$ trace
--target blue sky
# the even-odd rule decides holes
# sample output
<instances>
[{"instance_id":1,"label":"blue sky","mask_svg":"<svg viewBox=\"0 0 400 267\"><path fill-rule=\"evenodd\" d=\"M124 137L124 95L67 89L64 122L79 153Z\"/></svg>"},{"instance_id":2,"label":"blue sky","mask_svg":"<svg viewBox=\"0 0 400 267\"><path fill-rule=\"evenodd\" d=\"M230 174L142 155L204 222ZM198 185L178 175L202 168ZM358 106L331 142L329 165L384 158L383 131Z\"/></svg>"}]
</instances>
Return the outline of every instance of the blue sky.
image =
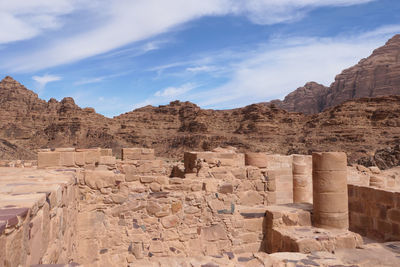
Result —
<instances>
[{"instance_id":1,"label":"blue sky","mask_svg":"<svg viewBox=\"0 0 400 267\"><path fill-rule=\"evenodd\" d=\"M145 105L162 105L174 100L191 101L204 108L227 109L284 97L288 93L310 81L315 81L328 86L342 70L355 64L400 31L400 2L395 0L167 0L14 0L0 2L0 76L10 75L46 100L53 97L59 100L67 96L72 96L80 107L94 107L98 113L111 117Z\"/></svg>"}]
</instances>

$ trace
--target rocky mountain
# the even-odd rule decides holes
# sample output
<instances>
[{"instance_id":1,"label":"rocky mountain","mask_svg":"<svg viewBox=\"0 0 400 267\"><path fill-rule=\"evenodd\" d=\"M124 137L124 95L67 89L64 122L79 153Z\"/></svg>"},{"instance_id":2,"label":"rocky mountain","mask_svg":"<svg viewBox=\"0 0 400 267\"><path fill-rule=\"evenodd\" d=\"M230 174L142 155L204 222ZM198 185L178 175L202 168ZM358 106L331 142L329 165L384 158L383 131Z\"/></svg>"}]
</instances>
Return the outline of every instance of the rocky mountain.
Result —
<instances>
[{"instance_id":1,"label":"rocky mountain","mask_svg":"<svg viewBox=\"0 0 400 267\"><path fill-rule=\"evenodd\" d=\"M65 98L59 102L52 98L47 102L38 98L35 94L8 76L0 82L0 155L3 159L22 158L30 159L35 157L35 148L75 146L84 148L97 146L117 149L124 146L154 147L159 156L181 157L184 150L208 150L220 146L236 146L241 151L268 151L272 153L309 153L313 151L342 150L348 152L351 161L355 161L373 156L376 150L393 147L400 143L400 96L394 96L374 98L363 98L347 102L314 115L307 115L300 113L292 113L276 107L257 104L230 110L205 110L192 103L175 101L167 105L157 107L147 106L110 119L98 114L93 109L77 107L72 98Z\"/></svg>"},{"instance_id":2,"label":"rocky mountain","mask_svg":"<svg viewBox=\"0 0 400 267\"><path fill-rule=\"evenodd\" d=\"M202 149L206 150L221 146L233 146L238 147L240 151L268 151L272 153L302 153L307 154L313 151L346 151L351 162L357 161L361 158L373 156L376 150L400 144L400 95L374 98L363 98L347 102L315 115L306 115L299 113L291 113L279 108L259 104L255 104L242 108L230 110L204 110L189 102L173 102L169 105L157 107L147 107L123 114L115 118L121 125L121 129L116 135L123 134L126 141L143 140L137 144L155 147L158 152L164 155L180 156L182 151L190 149Z\"/></svg>"},{"instance_id":3,"label":"rocky mountain","mask_svg":"<svg viewBox=\"0 0 400 267\"><path fill-rule=\"evenodd\" d=\"M297 89L286 96L283 101L279 100L272 100L267 104L273 104L277 106L290 112L300 112L306 114L313 114L317 113L321 111L325 108L325 97L329 89L329 88L315 82L310 82L301 87L297 88Z\"/></svg>"},{"instance_id":4,"label":"rocky mountain","mask_svg":"<svg viewBox=\"0 0 400 267\"><path fill-rule=\"evenodd\" d=\"M295 153L310 153L314 151L344 151L348 153L350 162L359 162L366 165L377 164L388 166L400 162L400 96L400 71L399 64L400 54L400 35L392 38L385 46L375 50L371 57L360 61L357 65L342 72L329 88L313 82L308 83L287 96L284 101L274 101L268 105L261 103L230 110L212 110L202 109L193 103L176 101L159 107L147 106L110 119L98 114L91 108L79 108L72 98L64 98L61 102L54 99L47 101L39 99L37 95L10 77L4 78L0 83L0 159L34 159L36 149L51 147L101 147L112 148L118 153L120 147L154 147L158 155L179 158L184 150L209 150L219 146L235 146L241 151L263 151L286 154Z\"/></svg>"},{"instance_id":5,"label":"rocky mountain","mask_svg":"<svg viewBox=\"0 0 400 267\"><path fill-rule=\"evenodd\" d=\"M400 94L400 35L396 35L383 46L373 51L372 55L365 59L363 59L356 65L343 71L343 72L335 77L335 81L328 87L313 82L309 83L286 96L283 101L277 100L272 101L266 104L273 104L288 111L310 114L314 114L320 112L329 107L332 107L340 104L347 100L365 97L374 97Z\"/></svg>"},{"instance_id":6,"label":"rocky mountain","mask_svg":"<svg viewBox=\"0 0 400 267\"><path fill-rule=\"evenodd\" d=\"M59 102L55 99L51 99L47 102L41 99L33 92L27 89L17 81L10 77L5 77L0 83L0 139L6 140L0 147L0 153L4 150L2 158L30 157L34 156L32 151L38 148L62 146L73 146L82 147L97 146L116 147L123 144L122 140L117 140L113 133L114 121L96 113L94 109L88 108L83 109L77 106L72 98L65 98ZM10 151L12 145L16 146L15 153ZM17 151L23 149L29 151L24 153Z\"/></svg>"}]
</instances>

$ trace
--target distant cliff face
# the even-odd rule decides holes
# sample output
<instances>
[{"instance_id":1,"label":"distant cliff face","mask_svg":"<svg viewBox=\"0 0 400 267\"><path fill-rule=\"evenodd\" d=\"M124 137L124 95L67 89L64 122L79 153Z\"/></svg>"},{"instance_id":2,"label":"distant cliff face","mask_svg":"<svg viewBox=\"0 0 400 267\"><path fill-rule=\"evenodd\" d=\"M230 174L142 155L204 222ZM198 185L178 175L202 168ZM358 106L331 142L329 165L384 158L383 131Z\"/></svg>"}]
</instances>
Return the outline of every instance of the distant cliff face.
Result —
<instances>
[{"instance_id":1,"label":"distant cliff face","mask_svg":"<svg viewBox=\"0 0 400 267\"><path fill-rule=\"evenodd\" d=\"M297 112L301 112L307 114L314 114L323 111L324 109L338 105L348 100L365 97L374 97L400 94L400 35L396 35L383 46L377 49L367 58L362 60L356 65L343 71L342 73L336 76L335 80L330 87L326 87L317 83L311 82L287 95L283 101L277 100L269 102L288 111Z\"/></svg>"},{"instance_id":2,"label":"distant cliff face","mask_svg":"<svg viewBox=\"0 0 400 267\"><path fill-rule=\"evenodd\" d=\"M278 100L274 100L269 103L274 104L275 105L290 112L300 112L306 114L314 114L319 112L323 110L326 106L325 99L327 92L329 88L314 82L310 82L305 85L297 89L286 96L283 101Z\"/></svg>"},{"instance_id":3,"label":"distant cliff face","mask_svg":"<svg viewBox=\"0 0 400 267\"><path fill-rule=\"evenodd\" d=\"M205 110L192 103L175 101L167 105L157 107L147 106L110 119L98 114L91 108L82 109L75 104L73 98L65 98L60 102L54 99L47 101L39 99L37 95L10 77L4 78L0 83L0 159L14 159L19 158L30 159L35 157L35 148L70 146L79 147L101 147L112 148L117 151L122 147L154 147L158 155L179 158L184 150L210 150L219 146L236 146L241 151L262 151L285 154L296 153L310 153L314 151L346 151L351 163L360 160L369 163L377 151L376 159L391 159L389 147L395 147L400 144L400 98L400 94L399 51L400 36L395 36L385 46L375 50L372 56L340 74L330 88L311 82L289 94L283 101L273 101L267 105L263 103L230 110ZM395 94L391 96L377 97L377 95ZM366 95L371 98L358 98ZM295 113L287 111L300 111Z\"/></svg>"},{"instance_id":4,"label":"distant cliff face","mask_svg":"<svg viewBox=\"0 0 400 267\"><path fill-rule=\"evenodd\" d=\"M6 77L0 83L0 138L6 140L17 147L14 153L10 152L10 147L6 142L0 145L0 157L5 158L32 157L32 150L36 148L63 146L70 145L86 147L91 146L98 146L114 147L121 143L113 139L116 137L112 134L113 122L112 120L94 112L93 109L82 109L76 105L72 98L65 98L59 102L55 99L51 99L47 102L41 99L33 92L27 89L22 85L10 77Z\"/></svg>"}]
</instances>

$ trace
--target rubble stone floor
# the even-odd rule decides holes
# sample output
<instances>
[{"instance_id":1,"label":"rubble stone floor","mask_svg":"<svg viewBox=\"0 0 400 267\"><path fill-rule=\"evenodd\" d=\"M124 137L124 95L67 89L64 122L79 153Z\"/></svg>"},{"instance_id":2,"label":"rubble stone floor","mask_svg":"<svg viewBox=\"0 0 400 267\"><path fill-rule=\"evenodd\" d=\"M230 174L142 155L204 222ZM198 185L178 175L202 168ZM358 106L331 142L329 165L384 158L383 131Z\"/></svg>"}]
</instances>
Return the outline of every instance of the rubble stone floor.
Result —
<instances>
[{"instance_id":1,"label":"rubble stone floor","mask_svg":"<svg viewBox=\"0 0 400 267\"><path fill-rule=\"evenodd\" d=\"M128 266L145 266L164 267L171 266L194 267L200 267L247 266L296 267L311 267L315 266L334 267L377 267L379 266L396 267L400 266L400 242L391 242L387 243L369 243L357 249L344 249L335 251L335 253L323 252L314 252L307 254L287 252L283 252L268 254L263 252L253 253L247 253L235 255L234 254L212 257L198 257L180 258L176 257L162 258L154 258L134 261Z\"/></svg>"}]
</instances>

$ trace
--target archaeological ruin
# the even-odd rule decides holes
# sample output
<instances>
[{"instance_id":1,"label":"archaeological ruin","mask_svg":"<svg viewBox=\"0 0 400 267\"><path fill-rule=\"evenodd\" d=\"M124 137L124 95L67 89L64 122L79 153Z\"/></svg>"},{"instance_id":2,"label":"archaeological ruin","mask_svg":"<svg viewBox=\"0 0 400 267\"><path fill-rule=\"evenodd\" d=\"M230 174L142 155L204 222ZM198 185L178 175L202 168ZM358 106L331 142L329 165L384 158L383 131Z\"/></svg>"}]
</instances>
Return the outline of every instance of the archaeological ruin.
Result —
<instances>
[{"instance_id":1,"label":"archaeological ruin","mask_svg":"<svg viewBox=\"0 0 400 267\"><path fill-rule=\"evenodd\" d=\"M311 155L276 155L264 153L239 153L232 146L207 152L184 152L184 162L155 157L154 149L144 148L122 148L122 160L114 157L111 149L88 149L60 148L39 150L37 161L2 161L0 169L0 267L37 266L201 266L205 267L232 266L400 266L400 239L400 175L392 170L382 171L376 167L348 166L346 154L339 152L316 152Z\"/></svg>"}]
</instances>

